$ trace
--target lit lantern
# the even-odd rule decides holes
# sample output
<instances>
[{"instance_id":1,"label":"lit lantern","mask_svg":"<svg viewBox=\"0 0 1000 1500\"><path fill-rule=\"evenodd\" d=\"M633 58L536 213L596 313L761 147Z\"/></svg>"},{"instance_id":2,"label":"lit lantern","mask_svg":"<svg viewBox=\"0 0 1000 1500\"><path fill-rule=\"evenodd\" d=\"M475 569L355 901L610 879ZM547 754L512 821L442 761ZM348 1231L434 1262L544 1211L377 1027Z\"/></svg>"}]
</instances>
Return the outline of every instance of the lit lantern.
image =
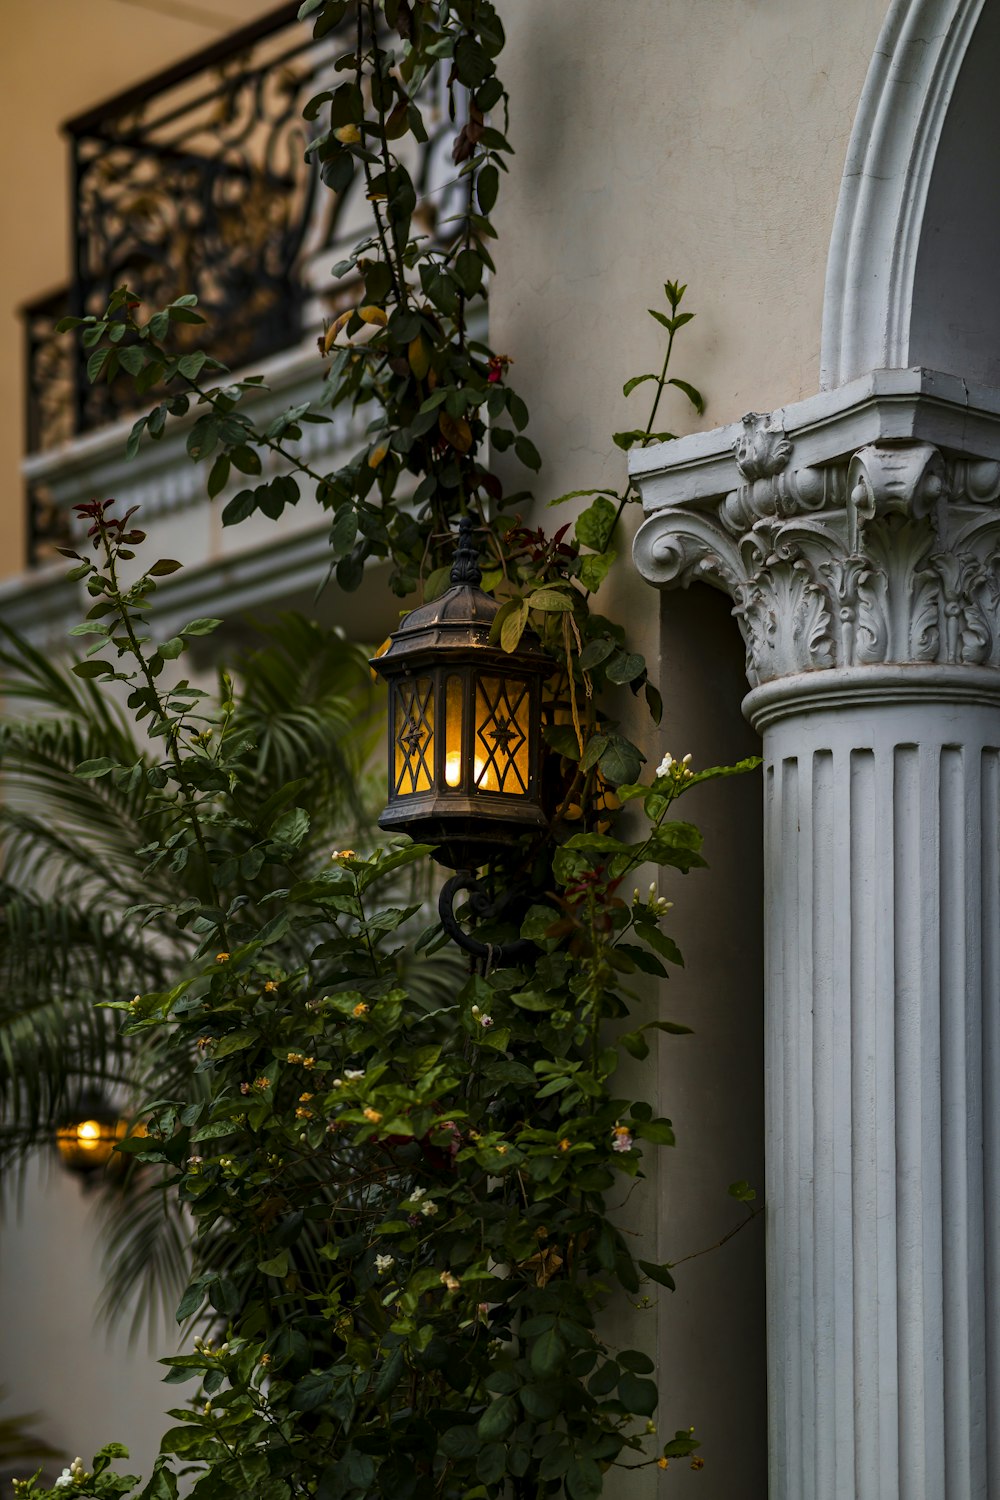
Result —
<instances>
[{"instance_id":1,"label":"lit lantern","mask_svg":"<svg viewBox=\"0 0 1000 1500\"><path fill-rule=\"evenodd\" d=\"M126 1135L126 1123L98 1095L85 1095L78 1100L69 1117L57 1128L56 1143L61 1163L69 1171L85 1177L106 1169L113 1158L115 1144Z\"/></svg>"},{"instance_id":2,"label":"lit lantern","mask_svg":"<svg viewBox=\"0 0 1000 1500\"><path fill-rule=\"evenodd\" d=\"M533 633L526 631L513 654L489 643L490 629L501 605L480 588L481 572L468 518L462 518L450 588L437 599L410 612L390 638L389 649L371 663L389 686L389 800L379 826L437 846L436 858L455 869L473 869L522 834L547 827L540 799L540 682L553 668Z\"/></svg>"}]
</instances>

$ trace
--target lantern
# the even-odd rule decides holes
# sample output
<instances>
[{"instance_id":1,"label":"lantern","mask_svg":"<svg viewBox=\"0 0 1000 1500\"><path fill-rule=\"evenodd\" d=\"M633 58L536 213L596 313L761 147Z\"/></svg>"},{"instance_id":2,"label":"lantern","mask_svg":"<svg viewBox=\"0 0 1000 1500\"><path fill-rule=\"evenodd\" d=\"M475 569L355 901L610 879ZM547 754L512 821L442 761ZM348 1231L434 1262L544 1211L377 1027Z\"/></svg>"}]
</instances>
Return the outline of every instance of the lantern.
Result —
<instances>
[{"instance_id":1,"label":"lantern","mask_svg":"<svg viewBox=\"0 0 1000 1500\"><path fill-rule=\"evenodd\" d=\"M552 667L532 632L525 632L515 653L490 644L490 630L501 605L479 587L481 575L469 518L462 518L450 588L437 599L410 612L390 638L389 649L371 663L389 686L389 802L378 822L382 828L437 845L436 858L453 869L472 870L524 833L541 831L548 825L541 806L540 765L540 684Z\"/></svg>"},{"instance_id":2,"label":"lantern","mask_svg":"<svg viewBox=\"0 0 1000 1500\"><path fill-rule=\"evenodd\" d=\"M116 1143L125 1137L126 1124L111 1107L95 1093L81 1096L65 1121L56 1130L56 1144L61 1163L69 1171L86 1178L106 1168L112 1160Z\"/></svg>"}]
</instances>

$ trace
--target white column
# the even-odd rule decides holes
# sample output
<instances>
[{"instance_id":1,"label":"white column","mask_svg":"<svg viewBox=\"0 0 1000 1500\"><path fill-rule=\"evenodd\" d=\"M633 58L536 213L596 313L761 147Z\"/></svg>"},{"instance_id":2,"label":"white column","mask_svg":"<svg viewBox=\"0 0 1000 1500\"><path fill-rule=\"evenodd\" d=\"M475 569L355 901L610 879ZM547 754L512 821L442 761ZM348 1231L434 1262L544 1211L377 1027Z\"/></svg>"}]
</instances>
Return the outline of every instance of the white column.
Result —
<instances>
[{"instance_id":1,"label":"white column","mask_svg":"<svg viewBox=\"0 0 1000 1500\"><path fill-rule=\"evenodd\" d=\"M998 1377L1000 1091L1000 673L891 666L791 677L755 690L746 707L764 737L767 1039L767 1168L770 1425L773 1500L990 1500L990 1449L1000 1459L1000 1402L987 1377Z\"/></svg>"},{"instance_id":2,"label":"white column","mask_svg":"<svg viewBox=\"0 0 1000 1500\"><path fill-rule=\"evenodd\" d=\"M704 579L730 591L747 646L747 716L764 737L768 1306L771 1500L999 1500L1000 1480L1000 465L912 439L870 443L825 465L792 468L795 445L779 422L753 417L737 441L731 491L706 496L704 441L691 500L655 508L650 480L645 503L654 511L635 541L639 571L660 587Z\"/></svg>"}]
</instances>

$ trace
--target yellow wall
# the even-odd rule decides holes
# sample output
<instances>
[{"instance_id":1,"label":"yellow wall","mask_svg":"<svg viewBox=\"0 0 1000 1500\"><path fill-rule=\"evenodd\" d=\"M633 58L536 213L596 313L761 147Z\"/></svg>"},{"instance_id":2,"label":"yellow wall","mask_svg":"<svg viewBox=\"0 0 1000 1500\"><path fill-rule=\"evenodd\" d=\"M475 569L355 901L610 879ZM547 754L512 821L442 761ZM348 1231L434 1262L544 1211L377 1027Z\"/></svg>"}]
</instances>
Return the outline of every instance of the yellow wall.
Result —
<instances>
[{"instance_id":1,"label":"yellow wall","mask_svg":"<svg viewBox=\"0 0 1000 1500\"><path fill-rule=\"evenodd\" d=\"M68 150L59 128L63 121L275 8L271 0L143 0L0 0L0 202L3 206L0 242L0 567L0 578L20 571L25 559L25 529L19 465L23 447L24 413L22 334L18 307L64 285L69 280Z\"/></svg>"}]
</instances>

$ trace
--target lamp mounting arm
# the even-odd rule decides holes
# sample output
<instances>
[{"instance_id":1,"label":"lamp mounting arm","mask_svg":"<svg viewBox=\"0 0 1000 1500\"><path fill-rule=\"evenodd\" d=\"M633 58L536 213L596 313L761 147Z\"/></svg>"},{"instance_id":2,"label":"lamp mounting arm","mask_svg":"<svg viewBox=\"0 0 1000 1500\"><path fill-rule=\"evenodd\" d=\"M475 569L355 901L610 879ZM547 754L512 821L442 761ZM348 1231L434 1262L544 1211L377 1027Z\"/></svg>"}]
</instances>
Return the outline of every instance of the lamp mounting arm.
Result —
<instances>
[{"instance_id":1,"label":"lamp mounting arm","mask_svg":"<svg viewBox=\"0 0 1000 1500\"><path fill-rule=\"evenodd\" d=\"M469 905L472 915L479 921L499 918L512 899L510 891L494 898L484 882L472 869L458 872L445 883L440 892L438 905L441 922L446 933L463 950L493 968L510 967L530 961L538 952L535 942L527 939L516 939L500 944L488 944L466 932L459 922L454 909L455 897L463 890L469 893Z\"/></svg>"}]
</instances>

